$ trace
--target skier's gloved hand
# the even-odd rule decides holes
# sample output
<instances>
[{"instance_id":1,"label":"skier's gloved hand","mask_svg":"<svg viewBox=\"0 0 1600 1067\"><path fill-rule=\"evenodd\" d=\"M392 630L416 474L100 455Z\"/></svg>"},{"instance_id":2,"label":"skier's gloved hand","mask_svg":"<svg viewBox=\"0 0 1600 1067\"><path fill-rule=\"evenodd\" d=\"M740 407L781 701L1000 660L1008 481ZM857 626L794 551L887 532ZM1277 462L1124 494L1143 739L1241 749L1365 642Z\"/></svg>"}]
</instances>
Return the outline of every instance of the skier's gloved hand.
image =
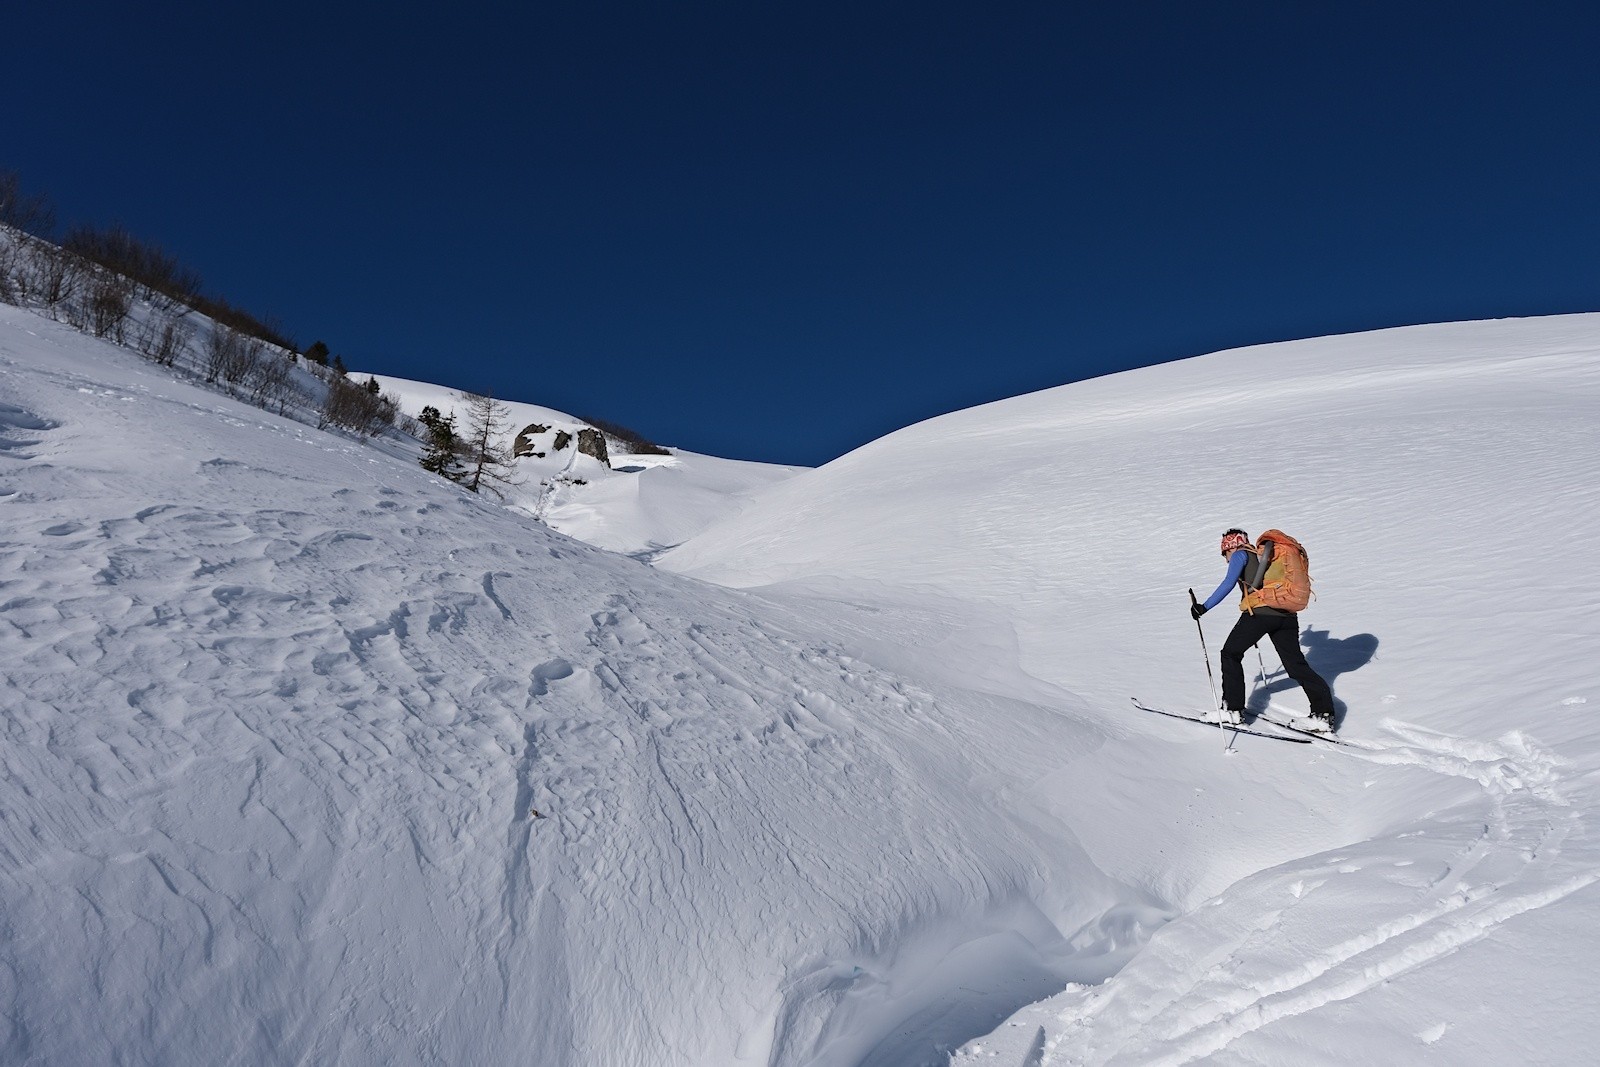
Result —
<instances>
[{"instance_id":1,"label":"skier's gloved hand","mask_svg":"<svg viewBox=\"0 0 1600 1067\"><path fill-rule=\"evenodd\" d=\"M1206 613L1207 609L1203 604L1196 602L1191 605L1191 615L1193 619L1198 620Z\"/></svg>"}]
</instances>

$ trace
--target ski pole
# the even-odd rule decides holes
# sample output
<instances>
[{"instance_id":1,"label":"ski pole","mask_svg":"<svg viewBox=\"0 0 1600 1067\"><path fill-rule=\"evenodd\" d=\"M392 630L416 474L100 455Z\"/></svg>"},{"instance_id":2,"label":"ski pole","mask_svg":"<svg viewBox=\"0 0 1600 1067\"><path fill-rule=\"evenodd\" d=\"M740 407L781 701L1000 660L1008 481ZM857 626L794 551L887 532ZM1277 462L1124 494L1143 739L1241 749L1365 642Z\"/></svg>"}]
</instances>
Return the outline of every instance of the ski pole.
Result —
<instances>
[{"instance_id":1,"label":"ski pole","mask_svg":"<svg viewBox=\"0 0 1600 1067\"><path fill-rule=\"evenodd\" d=\"M1209 652L1205 640L1200 620L1197 616L1195 620L1205 661L1209 684L1213 699L1213 706L1220 708L1220 702L1217 695L1215 680L1209 657ZM1188 590L1193 606L1198 607L1198 601L1192 588ZM1219 731L1222 727L1221 719L1219 715Z\"/></svg>"}]
</instances>

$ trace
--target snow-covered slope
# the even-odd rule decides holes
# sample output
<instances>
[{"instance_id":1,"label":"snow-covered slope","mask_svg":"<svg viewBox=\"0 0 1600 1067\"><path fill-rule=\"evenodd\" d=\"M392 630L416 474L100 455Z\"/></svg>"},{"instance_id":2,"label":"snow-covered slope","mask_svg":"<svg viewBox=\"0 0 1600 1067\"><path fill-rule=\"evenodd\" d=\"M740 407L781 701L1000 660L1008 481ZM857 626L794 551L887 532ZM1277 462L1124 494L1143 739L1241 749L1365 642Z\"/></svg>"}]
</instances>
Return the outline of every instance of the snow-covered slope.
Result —
<instances>
[{"instance_id":1,"label":"snow-covered slope","mask_svg":"<svg viewBox=\"0 0 1600 1067\"><path fill-rule=\"evenodd\" d=\"M904 430L826 467L743 494L666 562L687 578L582 543L426 475L406 456L263 414L35 316L0 305L0 1058L16 1063L398 1063L902 1065L958 1061L1021 1063L1585 1063L1596 1022L1600 855L1593 829L1600 748L1592 651L1599 635L1600 316L1432 327L1226 353L994 404ZM1197 707L1210 700L1185 590L1220 578L1216 534L1232 523L1282 526L1308 543L1321 598L1306 615L1310 654L1345 703L1346 748L1238 738L1132 711L1126 698ZM1254 701L1299 704L1273 677ZM1213 654L1228 618L1205 620Z\"/></svg>"},{"instance_id":2,"label":"snow-covered slope","mask_svg":"<svg viewBox=\"0 0 1600 1067\"><path fill-rule=\"evenodd\" d=\"M618 452L619 441L611 440L610 469L572 447L540 457L526 456L517 461L519 484L507 490L507 503L569 535L609 550L646 558L682 542L707 527L736 515L757 491L797 474L802 468L718 458L673 448L670 455ZM397 398L403 412L416 418L425 406L433 406L446 416L455 414L460 430L467 425L460 392L429 383L358 372L350 376L357 381L375 378L385 393ZM511 436L534 423L574 435L589 423L555 409L514 401L502 401L511 422Z\"/></svg>"},{"instance_id":3,"label":"snow-covered slope","mask_svg":"<svg viewBox=\"0 0 1600 1067\"><path fill-rule=\"evenodd\" d=\"M1595 837L1600 625L1600 315L1422 327L1245 349L1100 379L945 416L891 435L768 494L753 507L664 557L661 565L725 584L813 596L879 642L901 669L931 677L978 669L998 693L1055 685L1114 737L1090 755L1061 750L1058 767L1036 784L1106 874L1145 888L1187 912L1102 990L1075 990L1026 1014L966 1054L1040 1063L1177 1063L1216 1054L1231 1062L1586 1062L1600 985L1589 960L1600 946L1600 846ZM1320 598L1303 616L1306 650L1345 706L1346 749L1241 739L1226 759L1216 733L1131 710L1127 697L1194 709L1212 701L1185 588L1208 594L1221 577L1217 535L1232 525L1285 528L1308 544ZM1267 647L1254 707L1305 708ZM904 625L934 605L968 632ZM1230 606L1204 620L1213 656L1235 614Z\"/></svg>"},{"instance_id":4,"label":"snow-covered slope","mask_svg":"<svg viewBox=\"0 0 1600 1067\"><path fill-rule=\"evenodd\" d=\"M0 1060L8 1063L681 1064L856 1062L872 1048L922 1050L993 1026L994 1013L1110 970L1162 914L1148 895L1102 878L1047 815L1010 794L1013 777L1045 774L1052 746L1090 750L1103 733L1050 707L919 684L861 660L806 616L599 551L427 475L413 461L244 406L34 315L0 306L0 1004Z\"/></svg>"}]
</instances>

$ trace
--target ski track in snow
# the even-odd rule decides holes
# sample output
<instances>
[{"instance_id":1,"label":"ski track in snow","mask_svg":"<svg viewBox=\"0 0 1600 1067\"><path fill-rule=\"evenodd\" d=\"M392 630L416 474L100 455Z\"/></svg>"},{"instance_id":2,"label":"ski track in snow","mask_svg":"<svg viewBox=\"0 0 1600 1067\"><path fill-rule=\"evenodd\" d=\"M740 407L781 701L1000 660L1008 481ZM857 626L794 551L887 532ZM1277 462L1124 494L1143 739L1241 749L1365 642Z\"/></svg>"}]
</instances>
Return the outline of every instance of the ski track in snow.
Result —
<instances>
[{"instance_id":1,"label":"ski track in snow","mask_svg":"<svg viewBox=\"0 0 1600 1067\"><path fill-rule=\"evenodd\" d=\"M1525 539L1594 510L1592 365L1567 353L1593 350L1591 318L1420 329L1285 348L1289 380L1257 389L1260 356L1244 352L1103 380L910 429L747 501L684 554L753 594L694 583L572 541L426 477L393 442L361 445L246 408L15 309L0 307L0 784L0 1058L8 1062L916 1065L1007 1056L1015 1064L1574 1061L1593 1024L1592 932L1600 852L1588 826L1598 741L1583 709L1594 614L1591 522L1568 523L1573 604L1544 610L1467 529L1491 466L1491 527ZM1124 693L1200 694L1194 630L1174 595L1212 521L1173 519L1173 487L1236 507L1242 460L1219 425L1253 428L1264 404L1291 401L1300 460L1350 518L1283 521L1318 545L1324 650L1368 648L1334 689L1351 703L1349 747L1257 745L1220 759L1214 738L1128 717ZM1472 1006L1501 975L1527 995L1515 1018ZM1111 551L1130 527L1149 531L1146 575ZM1425 589L1365 569L1374 547ZM1513 625L1477 634L1488 597ZM1358 610L1385 620L1383 664ZM646 508L607 536L645 537ZM1262 509L1295 514L1283 488Z\"/></svg>"},{"instance_id":2,"label":"ski track in snow","mask_svg":"<svg viewBox=\"0 0 1600 1067\"><path fill-rule=\"evenodd\" d=\"M1600 607L1600 465L1600 316L1423 326L1241 349L1038 392L909 426L768 492L743 511L662 557L660 566L743 588L797 590L844 601L960 603L968 616L1001 612L1014 636L1005 663L1070 693L1122 734L1088 760L1068 760L1036 784L1103 871L1150 889L1181 913L1101 989L1067 991L965 1048L962 1058L1070 1062L1502 1062L1587 1060L1600 986L1591 976L1600 854L1581 814L1595 804L1596 728L1577 702L1591 686ZM1378 749L1237 742L1226 760L1198 727L1121 719L1130 692L1159 707L1206 706L1208 685L1183 589L1205 594L1219 577L1215 538L1228 525L1286 528L1310 546L1319 597L1302 618L1302 645L1348 711L1344 736ZM1552 554L1555 591L1505 563L1509 546ZM1519 1006L1477 1005L1488 983L1515 983ZM1227 623L1215 613L1200 622L1214 663Z\"/></svg>"},{"instance_id":3,"label":"ski track in snow","mask_svg":"<svg viewBox=\"0 0 1600 1067\"><path fill-rule=\"evenodd\" d=\"M1516 730L1493 742L1454 737L1395 720L1382 722L1383 742L1353 740L1339 752L1383 766L1414 766L1481 785L1488 803L1485 820L1475 823L1451 818L1428 828L1318 856L1253 875L1190 915L1168 925L1110 990L1082 990L1078 1003L1058 1017L1035 1062L1045 1065L1132 1064L1172 1067L1222 1056L1239 1040L1284 1020L1359 996L1404 973L1448 956L1519 916L1552 905L1600 881L1593 859L1571 860L1562 851L1566 842L1589 834L1581 809L1568 800L1556 758ZM1297 909L1316 909L1324 885L1350 896L1352 875L1378 882L1354 888L1385 907L1373 924L1355 923L1318 943L1297 919ZM1437 873L1426 877L1392 845L1422 835L1444 844ZM1422 1044L1431 1045L1445 1034L1441 1026Z\"/></svg>"}]
</instances>

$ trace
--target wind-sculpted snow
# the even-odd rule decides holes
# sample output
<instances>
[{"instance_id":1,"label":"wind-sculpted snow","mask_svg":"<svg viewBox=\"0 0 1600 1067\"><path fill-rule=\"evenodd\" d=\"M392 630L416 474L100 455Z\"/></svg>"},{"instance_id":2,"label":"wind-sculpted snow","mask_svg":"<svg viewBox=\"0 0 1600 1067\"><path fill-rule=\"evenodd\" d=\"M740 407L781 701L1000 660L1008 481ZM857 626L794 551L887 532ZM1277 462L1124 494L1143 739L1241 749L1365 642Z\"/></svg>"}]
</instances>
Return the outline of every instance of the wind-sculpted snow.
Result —
<instances>
[{"instance_id":1,"label":"wind-sculpted snow","mask_svg":"<svg viewBox=\"0 0 1600 1067\"><path fill-rule=\"evenodd\" d=\"M1090 381L945 416L892 434L768 494L662 559L663 566L738 587L780 590L877 613L876 633L900 669L925 677L980 659L991 692L1068 691L1115 736L1086 760L1069 755L1033 785L1104 872L1146 889L1182 913L1109 982L1045 1001L961 1052L959 1063L1574 1063L1591 1061L1600 985L1591 961L1600 946L1600 846L1590 828L1600 756L1594 654L1600 631L1600 315L1420 327L1238 350ZM1166 707L1204 708L1212 699L1186 589L1208 594L1222 575L1217 536L1229 526L1284 528L1307 543L1318 597L1301 618L1307 657L1333 684L1347 746L1291 746L1240 737L1226 756L1220 732L1128 711L1129 695ZM980 657L944 646L930 656L895 615L935 602L952 616L1006 621ZM1251 711L1293 716L1306 706L1269 649L1247 657ZM1202 620L1213 658L1235 616L1230 602Z\"/></svg>"},{"instance_id":2,"label":"wind-sculpted snow","mask_svg":"<svg viewBox=\"0 0 1600 1067\"><path fill-rule=\"evenodd\" d=\"M1101 877L1048 815L1010 792L1012 775L1042 775L1057 751L1091 752L1105 736L1063 709L919 684L872 666L792 609L670 576L570 540L428 477L410 462L215 398L119 352L0 308L0 367L9 451L0 553L0 791L0 1060L22 1063L481 1063L574 1064L853 1063L870 1054L912 1055L983 1032L1009 1011L1078 980L1101 978L1164 917L1145 896ZM981 1006L959 989L988 989Z\"/></svg>"},{"instance_id":3,"label":"wind-sculpted snow","mask_svg":"<svg viewBox=\"0 0 1600 1067\"><path fill-rule=\"evenodd\" d=\"M241 406L61 327L0 306L0 1062L29 1063L865 1064L1586 1063L1596 1024L1600 854L1592 827L1600 754L1592 651L1600 637L1600 326L1594 316L1431 327L1233 352L1078 385L934 420L765 491L735 471L683 484L738 500L664 507L640 498L583 520L597 538L709 527L663 563L752 592L718 588L602 551L426 476L402 440L362 445ZM1277 744L1134 712L1127 697L1197 709L1210 699L1185 589L1220 579L1216 534L1233 524L1281 526L1309 544L1319 597L1303 618L1308 657L1334 683L1346 746ZM1249 659L1251 713L1291 714L1304 705L1268 654ZM1202 620L1215 652L1230 613Z\"/></svg>"}]
</instances>

